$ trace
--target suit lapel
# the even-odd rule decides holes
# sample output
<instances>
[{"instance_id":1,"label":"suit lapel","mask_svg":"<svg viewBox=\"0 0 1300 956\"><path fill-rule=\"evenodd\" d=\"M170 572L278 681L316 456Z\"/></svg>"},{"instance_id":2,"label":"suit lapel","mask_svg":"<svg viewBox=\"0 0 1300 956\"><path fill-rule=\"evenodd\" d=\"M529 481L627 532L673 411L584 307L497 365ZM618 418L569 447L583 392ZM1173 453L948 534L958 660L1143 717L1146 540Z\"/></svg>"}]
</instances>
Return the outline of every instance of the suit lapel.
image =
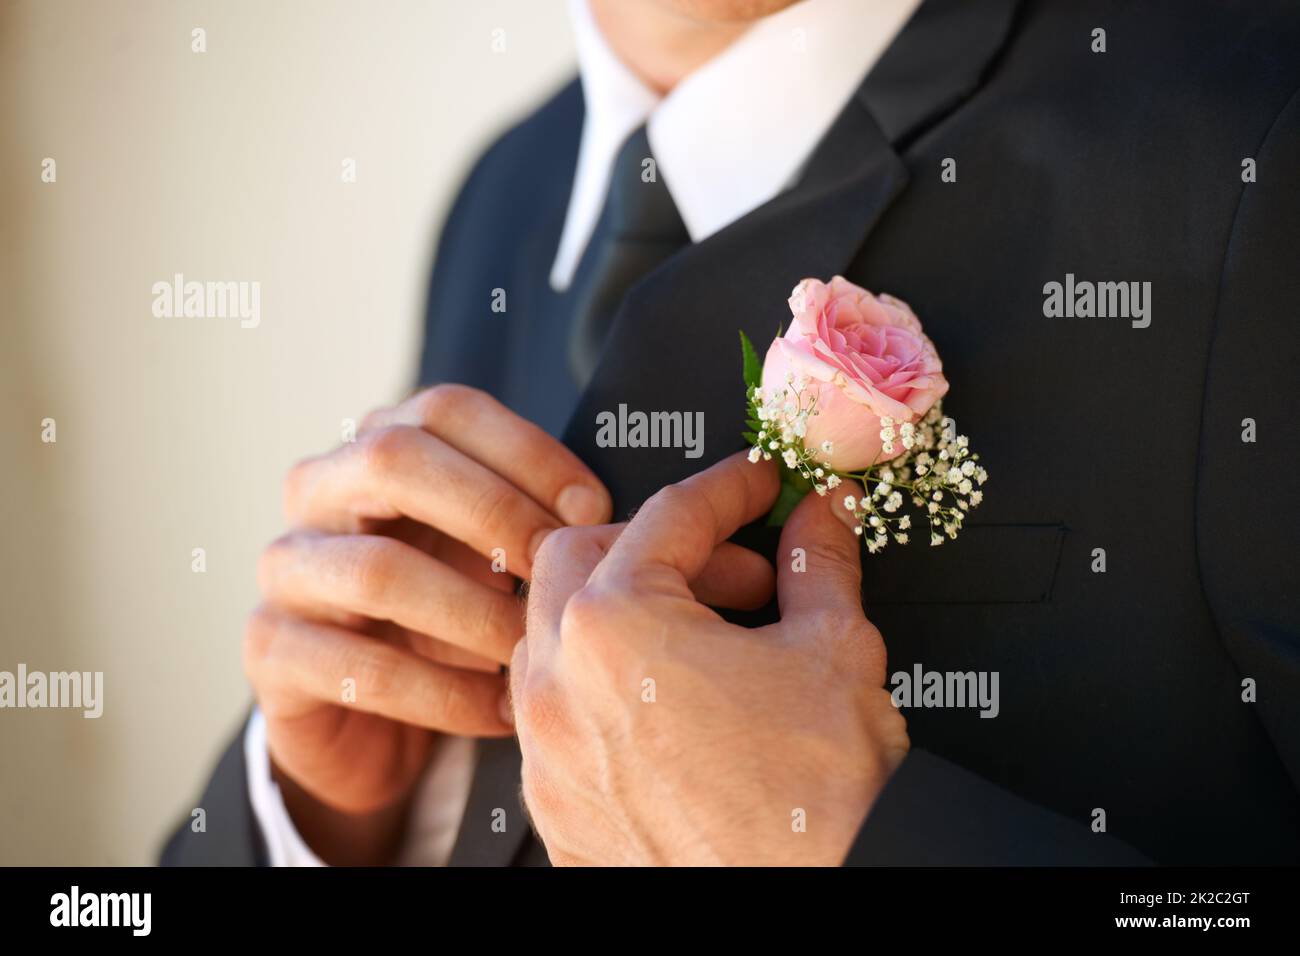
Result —
<instances>
[{"instance_id":1,"label":"suit lapel","mask_svg":"<svg viewBox=\"0 0 1300 956\"><path fill-rule=\"evenodd\" d=\"M929 0L921 6L866 77L857 94L889 140L899 149L951 112L980 86L1011 34L1020 0Z\"/></svg>"},{"instance_id":2,"label":"suit lapel","mask_svg":"<svg viewBox=\"0 0 1300 956\"><path fill-rule=\"evenodd\" d=\"M794 284L805 276L827 277L843 269L908 179L904 166L860 100L855 98L844 110L812 160L800 184L709 239L685 249L631 289L613 323L599 365L564 433L564 442L586 461L613 492L617 515L622 516L664 485L678 481L739 447L743 407L738 332L741 328L763 349L789 315L786 301ZM596 416L604 411L617 415L621 404L630 412L675 411L691 417L703 412L703 451L700 457L686 458L687 449L600 447Z\"/></svg>"},{"instance_id":3,"label":"suit lapel","mask_svg":"<svg viewBox=\"0 0 1300 956\"><path fill-rule=\"evenodd\" d=\"M562 440L596 471L614 496L616 518L628 514L659 488L683 479L740 447L743 403L737 332L743 329L762 351L789 316L786 300L793 286L806 275L825 279L845 269L908 180L908 171L895 149L925 132L975 91L1010 34L1017 0L929 0L917 11L866 78L819 145L797 185L712 237L681 251L631 289L613 323L596 370L564 432ZM621 405L629 411L703 413L703 452L699 458L686 458L683 448L623 448L598 445L597 414L618 413Z\"/></svg>"}]
</instances>

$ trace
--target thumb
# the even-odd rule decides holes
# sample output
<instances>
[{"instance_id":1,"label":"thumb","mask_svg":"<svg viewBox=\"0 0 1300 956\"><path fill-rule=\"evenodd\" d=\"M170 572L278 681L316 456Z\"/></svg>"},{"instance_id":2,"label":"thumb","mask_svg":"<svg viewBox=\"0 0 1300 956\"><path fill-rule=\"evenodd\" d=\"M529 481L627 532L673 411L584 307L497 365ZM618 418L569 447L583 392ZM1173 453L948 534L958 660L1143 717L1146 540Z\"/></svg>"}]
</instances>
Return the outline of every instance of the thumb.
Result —
<instances>
[{"instance_id":1,"label":"thumb","mask_svg":"<svg viewBox=\"0 0 1300 956\"><path fill-rule=\"evenodd\" d=\"M782 619L812 612L845 611L861 614L861 540L852 530L854 521L843 505L845 495L857 495L862 490L853 482L846 482L825 497L810 492L799 504L787 520L782 533L777 557L778 579L778 597Z\"/></svg>"}]
</instances>

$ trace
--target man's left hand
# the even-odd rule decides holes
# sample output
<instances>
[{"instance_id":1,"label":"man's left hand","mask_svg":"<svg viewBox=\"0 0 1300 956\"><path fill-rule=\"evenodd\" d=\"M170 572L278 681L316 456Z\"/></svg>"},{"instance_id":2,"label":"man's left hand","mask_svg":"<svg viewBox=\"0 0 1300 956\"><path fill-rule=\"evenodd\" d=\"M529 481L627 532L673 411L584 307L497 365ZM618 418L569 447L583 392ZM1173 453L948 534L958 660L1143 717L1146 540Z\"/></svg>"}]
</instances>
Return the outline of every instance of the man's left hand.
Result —
<instances>
[{"instance_id":1,"label":"man's left hand","mask_svg":"<svg viewBox=\"0 0 1300 956\"><path fill-rule=\"evenodd\" d=\"M860 606L860 541L832 509L836 501L810 494L791 515L782 533L777 585L782 620L757 630L731 625L698 600L690 587L721 542L770 509L779 486L775 468L736 456L653 496L626 527L564 528L548 536L535 562L524 640L515 648L510 683L523 759L523 794L536 828L556 865L837 865L842 862L872 804L910 746L904 720L885 689L885 646ZM807 569L798 571L797 548L803 550Z\"/></svg>"}]
</instances>

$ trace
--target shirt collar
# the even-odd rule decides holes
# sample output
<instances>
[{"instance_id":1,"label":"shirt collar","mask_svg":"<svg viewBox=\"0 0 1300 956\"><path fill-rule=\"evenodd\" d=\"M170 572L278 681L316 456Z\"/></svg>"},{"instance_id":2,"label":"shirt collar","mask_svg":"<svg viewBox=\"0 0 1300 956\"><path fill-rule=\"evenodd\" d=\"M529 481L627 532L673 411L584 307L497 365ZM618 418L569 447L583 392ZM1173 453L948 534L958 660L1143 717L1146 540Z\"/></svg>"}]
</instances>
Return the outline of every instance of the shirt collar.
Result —
<instances>
[{"instance_id":1,"label":"shirt collar","mask_svg":"<svg viewBox=\"0 0 1300 956\"><path fill-rule=\"evenodd\" d=\"M841 109L922 0L804 0L761 20L725 50L677 84L666 96L660 97L629 70L610 49L589 11L587 0L569 0L586 111L573 191L551 278L554 289L568 286L601 212L615 156L629 134L644 122L659 172L693 241L702 241L769 200L792 182Z\"/></svg>"}]
</instances>

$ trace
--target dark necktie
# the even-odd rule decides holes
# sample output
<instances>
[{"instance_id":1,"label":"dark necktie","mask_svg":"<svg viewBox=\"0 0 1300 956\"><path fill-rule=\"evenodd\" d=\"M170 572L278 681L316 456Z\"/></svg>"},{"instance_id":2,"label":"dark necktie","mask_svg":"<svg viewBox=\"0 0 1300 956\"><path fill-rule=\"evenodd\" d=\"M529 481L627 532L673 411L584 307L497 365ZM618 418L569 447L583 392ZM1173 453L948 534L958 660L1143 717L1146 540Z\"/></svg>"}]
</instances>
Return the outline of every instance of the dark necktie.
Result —
<instances>
[{"instance_id":1,"label":"dark necktie","mask_svg":"<svg viewBox=\"0 0 1300 956\"><path fill-rule=\"evenodd\" d=\"M574 278L572 291L574 307L569 344L569 364L579 388L585 387L595 369L610 326L628 290L679 249L691 243L689 234L653 161L645 126L639 127L618 152L604 207Z\"/></svg>"}]
</instances>

